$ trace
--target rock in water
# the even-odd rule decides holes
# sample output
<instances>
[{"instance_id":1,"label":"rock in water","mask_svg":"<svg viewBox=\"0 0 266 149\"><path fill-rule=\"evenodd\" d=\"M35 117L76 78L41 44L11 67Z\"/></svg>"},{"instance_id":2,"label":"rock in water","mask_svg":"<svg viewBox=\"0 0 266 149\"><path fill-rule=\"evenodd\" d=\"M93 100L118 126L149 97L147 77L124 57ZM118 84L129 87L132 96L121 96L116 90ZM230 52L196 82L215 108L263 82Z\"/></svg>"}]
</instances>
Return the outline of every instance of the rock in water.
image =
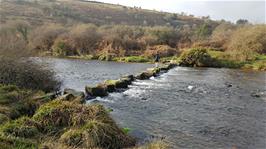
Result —
<instances>
[{"instance_id":1,"label":"rock in water","mask_svg":"<svg viewBox=\"0 0 266 149\"><path fill-rule=\"evenodd\" d=\"M97 85L96 87L92 87L86 86L85 89L86 93L89 95L97 97L97 96L102 97L109 95L108 94L106 89L104 85Z\"/></svg>"},{"instance_id":2,"label":"rock in water","mask_svg":"<svg viewBox=\"0 0 266 149\"><path fill-rule=\"evenodd\" d=\"M152 71L145 71L147 72L143 72L136 76L136 78L140 80L144 80L148 79L156 74Z\"/></svg>"}]
</instances>

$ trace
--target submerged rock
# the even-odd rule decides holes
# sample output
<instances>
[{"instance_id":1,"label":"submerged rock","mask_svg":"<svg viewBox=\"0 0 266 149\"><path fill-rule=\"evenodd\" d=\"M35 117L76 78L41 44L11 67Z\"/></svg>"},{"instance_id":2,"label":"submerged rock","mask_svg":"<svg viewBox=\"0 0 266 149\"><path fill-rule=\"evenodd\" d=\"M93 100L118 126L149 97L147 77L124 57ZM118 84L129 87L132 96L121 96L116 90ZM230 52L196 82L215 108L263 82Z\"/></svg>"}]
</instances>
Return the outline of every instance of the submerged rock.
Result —
<instances>
[{"instance_id":1,"label":"submerged rock","mask_svg":"<svg viewBox=\"0 0 266 149\"><path fill-rule=\"evenodd\" d=\"M94 87L86 86L85 89L86 93L91 96L98 97L96 96L103 97L108 95L107 90L105 86L106 85L99 84L98 85Z\"/></svg>"}]
</instances>

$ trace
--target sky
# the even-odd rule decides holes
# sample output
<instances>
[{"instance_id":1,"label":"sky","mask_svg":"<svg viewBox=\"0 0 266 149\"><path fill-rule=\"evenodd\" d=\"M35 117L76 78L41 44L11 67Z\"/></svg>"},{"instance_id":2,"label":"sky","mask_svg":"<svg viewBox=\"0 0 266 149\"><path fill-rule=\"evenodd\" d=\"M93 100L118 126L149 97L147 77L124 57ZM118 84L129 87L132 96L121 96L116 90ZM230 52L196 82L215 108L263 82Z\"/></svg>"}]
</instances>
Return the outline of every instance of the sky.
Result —
<instances>
[{"instance_id":1,"label":"sky","mask_svg":"<svg viewBox=\"0 0 266 149\"><path fill-rule=\"evenodd\" d=\"M215 20L219 20L223 19L229 21L234 22L239 19L246 19L253 23L259 24L260 23L266 23L266 17L265 19L266 13L266 4L265 0L95 0L98 1L105 2L109 3L118 4L129 6L137 6L146 9L154 9L160 11L179 13L184 12L188 14L192 14L196 16L209 16Z\"/></svg>"}]
</instances>

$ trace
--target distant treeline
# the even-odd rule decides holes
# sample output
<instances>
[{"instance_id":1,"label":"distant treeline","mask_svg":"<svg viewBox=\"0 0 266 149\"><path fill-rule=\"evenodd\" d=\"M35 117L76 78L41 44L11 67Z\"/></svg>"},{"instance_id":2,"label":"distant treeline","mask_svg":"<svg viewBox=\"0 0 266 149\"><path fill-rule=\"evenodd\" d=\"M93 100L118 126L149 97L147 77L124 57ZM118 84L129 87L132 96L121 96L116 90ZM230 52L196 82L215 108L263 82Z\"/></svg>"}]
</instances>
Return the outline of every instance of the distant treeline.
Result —
<instances>
[{"instance_id":1,"label":"distant treeline","mask_svg":"<svg viewBox=\"0 0 266 149\"><path fill-rule=\"evenodd\" d=\"M140 26L116 25L111 25L97 26L93 24L80 24L69 26L64 26L60 24L51 24L51 23L36 27L32 27L29 23L20 21L9 22L1 26L1 52L8 52L12 53L12 48L25 48L36 54L41 54L57 56L79 56L83 55L102 56L112 56L116 57L133 56L139 56L139 55L151 57L158 52L163 56L171 56L178 55L182 50L194 47L201 47L219 51L223 51L227 53L235 60L239 60L244 61L253 59L256 54L266 54L266 25L252 25L247 23L241 24L234 24L226 22L222 22L214 28L206 22L198 27L183 26L176 28L165 26L144 27Z\"/></svg>"}]
</instances>

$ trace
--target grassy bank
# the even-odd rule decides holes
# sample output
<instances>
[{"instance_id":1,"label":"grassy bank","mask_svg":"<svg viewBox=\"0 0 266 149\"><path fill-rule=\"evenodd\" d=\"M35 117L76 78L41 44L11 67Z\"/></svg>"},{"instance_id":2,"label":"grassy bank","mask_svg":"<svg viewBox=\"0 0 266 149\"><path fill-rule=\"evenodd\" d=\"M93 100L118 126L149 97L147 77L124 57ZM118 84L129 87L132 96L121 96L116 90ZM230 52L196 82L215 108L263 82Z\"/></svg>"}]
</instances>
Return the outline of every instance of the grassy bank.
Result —
<instances>
[{"instance_id":1,"label":"grassy bank","mask_svg":"<svg viewBox=\"0 0 266 149\"><path fill-rule=\"evenodd\" d=\"M254 70L258 70L265 71L266 69L266 55L261 54L257 54L254 58L253 60L239 61L230 59L230 57L227 53L219 51L216 51L208 50L208 52L212 58L216 59L219 64L218 66L220 67L229 68L247 69Z\"/></svg>"},{"instance_id":2,"label":"grassy bank","mask_svg":"<svg viewBox=\"0 0 266 149\"><path fill-rule=\"evenodd\" d=\"M223 68L244 69L254 70L265 71L266 69L266 55L261 54L257 54L253 60L249 60L243 61L233 60L226 52L210 50L210 48L207 52L214 61L215 59L215 64L208 64L210 65L204 67L208 67ZM91 60L95 60L112 61L129 63L133 62L138 63L152 63L154 62L153 58L149 57L141 56L136 56L118 57L114 57L107 59L99 59L99 57L90 55L83 55L81 56L73 56L61 57L64 58L78 59ZM170 56L168 57L162 57L161 60L162 63L173 61L173 62L180 63L181 59L181 56ZM211 59L209 63L212 63ZM196 67L200 67L202 66L198 66Z\"/></svg>"},{"instance_id":3,"label":"grassy bank","mask_svg":"<svg viewBox=\"0 0 266 149\"><path fill-rule=\"evenodd\" d=\"M49 148L108 148L123 148L133 146L135 145L135 139L127 135L123 129L119 128L109 115L109 114L102 105L85 105L75 101L78 97L71 96L71 97L53 99L53 100L46 98L35 98L38 97L43 96L43 93L37 93L27 90L21 90L15 86L7 85L1 85L0 88L1 123L0 128L0 145L4 148L20 148L20 149L44 147Z\"/></svg>"},{"instance_id":4,"label":"grassy bank","mask_svg":"<svg viewBox=\"0 0 266 149\"><path fill-rule=\"evenodd\" d=\"M78 149L87 148L111 149L115 148L120 149L120 148L149 149L164 149L168 146L161 142L153 142L144 146L136 146L136 140L132 137L128 135L130 128L120 128L109 115L110 111L105 109L102 105L94 104L87 105L80 102L82 97L69 94L57 98L48 96L42 92L37 92L29 90L19 89L18 87L11 85L0 85L0 146L4 149L35 149L39 148L52 149L67 149L74 148Z\"/></svg>"}]
</instances>

